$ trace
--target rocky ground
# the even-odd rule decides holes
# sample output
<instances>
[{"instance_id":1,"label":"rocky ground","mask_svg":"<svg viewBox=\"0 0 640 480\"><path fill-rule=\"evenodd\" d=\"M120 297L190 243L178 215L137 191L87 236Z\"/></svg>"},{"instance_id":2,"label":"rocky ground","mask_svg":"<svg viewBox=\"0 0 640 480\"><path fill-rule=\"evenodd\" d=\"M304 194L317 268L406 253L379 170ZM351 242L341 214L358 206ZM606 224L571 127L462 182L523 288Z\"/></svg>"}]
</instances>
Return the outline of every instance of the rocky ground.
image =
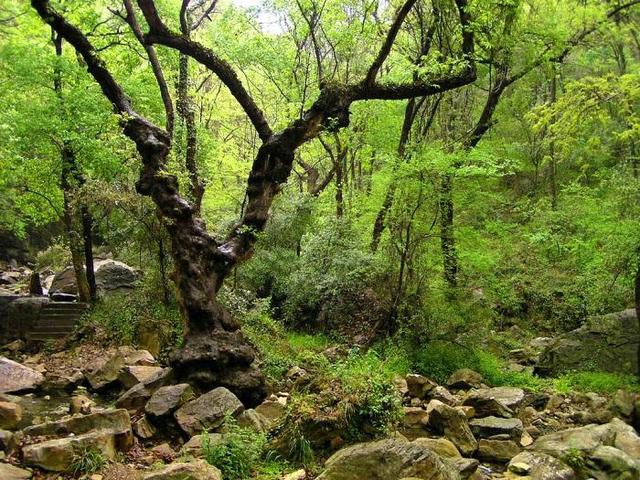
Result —
<instances>
[{"instance_id":1,"label":"rocky ground","mask_svg":"<svg viewBox=\"0 0 640 480\"><path fill-rule=\"evenodd\" d=\"M223 478L219 470L202 459L203 431L210 443L224 440L226 418L235 417L238 425L264 432L277 431L287 419L289 392L276 392L254 409L248 409L228 390L222 387L198 394L188 384L175 384L170 368L163 367L146 351L125 347L106 349L90 344L57 353L25 354L25 345L18 341L2 347L0 362L0 480L79 478L95 480L199 480ZM388 438L344 447L341 431L323 430L334 451L314 475L299 469L284 476L287 480L464 479L640 479L640 438L636 430L640 416L640 396L621 390L610 398L595 394L550 395L511 387L491 387L474 371L465 369L455 372L443 386L415 373L395 380L395 387L403 399L403 419L391 428ZM90 475L81 473L95 451L106 464ZM288 374L290 386L311 374L295 366Z\"/></svg>"}]
</instances>

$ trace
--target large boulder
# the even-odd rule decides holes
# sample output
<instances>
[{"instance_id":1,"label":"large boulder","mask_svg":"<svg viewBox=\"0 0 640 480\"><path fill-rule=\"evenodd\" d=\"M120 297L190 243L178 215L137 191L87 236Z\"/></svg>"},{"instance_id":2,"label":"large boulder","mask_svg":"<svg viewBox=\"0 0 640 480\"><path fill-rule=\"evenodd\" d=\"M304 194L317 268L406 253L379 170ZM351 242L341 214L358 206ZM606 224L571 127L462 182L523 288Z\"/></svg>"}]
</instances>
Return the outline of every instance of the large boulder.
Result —
<instances>
[{"instance_id":1,"label":"large boulder","mask_svg":"<svg viewBox=\"0 0 640 480\"><path fill-rule=\"evenodd\" d=\"M18 404L13 402L7 401L0 401L0 429L7 429L11 430L15 429L22 418L22 407Z\"/></svg>"},{"instance_id":2,"label":"large boulder","mask_svg":"<svg viewBox=\"0 0 640 480\"><path fill-rule=\"evenodd\" d=\"M588 369L612 372L619 372L631 374L637 374L639 370L638 363L638 351L640 344L640 333L635 309L629 309L621 312L588 318L581 327L557 337L544 349L534 371L542 375L555 376L567 371Z\"/></svg>"},{"instance_id":3,"label":"large boulder","mask_svg":"<svg viewBox=\"0 0 640 480\"><path fill-rule=\"evenodd\" d=\"M443 434L449 440L454 443L460 452L466 456L473 454L477 448L477 442L470 428L464 413L437 400L432 400L429 404L427 410L429 414L429 425L438 432Z\"/></svg>"},{"instance_id":4,"label":"large boulder","mask_svg":"<svg viewBox=\"0 0 640 480\"><path fill-rule=\"evenodd\" d=\"M438 480L456 480L461 478L454 464L445 460L428 448L419 444L397 438L393 438L367 443L356 444L338 451L325 462L325 469L316 480L386 480L408 478Z\"/></svg>"},{"instance_id":5,"label":"large boulder","mask_svg":"<svg viewBox=\"0 0 640 480\"><path fill-rule=\"evenodd\" d=\"M473 390L468 394L463 403L466 406L473 406L478 417L493 416L508 418L512 416L514 411L518 409L523 403L525 399L525 394L524 390L514 387L496 387L484 389Z\"/></svg>"},{"instance_id":6,"label":"large boulder","mask_svg":"<svg viewBox=\"0 0 640 480\"><path fill-rule=\"evenodd\" d=\"M32 472L9 464L0 463L0 479L5 480L28 480L32 478Z\"/></svg>"},{"instance_id":7,"label":"large boulder","mask_svg":"<svg viewBox=\"0 0 640 480\"><path fill-rule=\"evenodd\" d=\"M575 472L566 464L552 456L538 452L525 451L520 453L511 459L508 466L509 472L517 476L531 480L574 480L576 477Z\"/></svg>"},{"instance_id":8,"label":"large boulder","mask_svg":"<svg viewBox=\"0 0 640 480\"><path fill-rule=\"evenodd\" d=\"M84 373L92 389L97 391L109 387L117 381L125 365L124 357L118 350L115 353L99 362L95 365L90 366Z\"/></svg>"},{"instance_id":9,"label":"large boulder","mask_svg":"<svg viewBox=\"0 0 640 480\"><path fill-rule=\"evenodd\" d=\"M32 369L22 365L5 357L0 356L0 393L14 393L33 390L40 386L44 380L44 376L40 373Z\"/></svg>"},{"instance_id":10,"label":"large boulder","mask_svg":"<svg viewBox=\"0 0 640 480\"><path fill-rule=\"evenodd\" d=\"M603 446L599 447L591 453L586 461L586 468L593 478L601 478L604 473L607 479L616 480L640 479L640 459L632 457L621 450L611 446Z\"/></svg>"},{"instance_id":11,"label":"large boulder","mask_svg":"<svg viewBox=\"0 0 640 480\"><path fill-rule=\"evenodd\" d=\"M214 430L222 425L227 415L237 416L244 411L244 406L236 396L230 391L223 387L218 387L185 404L173 413L178 424L185 433L192 436L205 430Z\"/></svg>"},{"instance_id":12,"label":"large boulder","mask_svg":"<svg viewBox=\"0 0 640 480\"><path fill-rule=\"evenodd\" d=\"M151 397L145 408L145 413L152 418L162 417L172 413L188 401L192 400L195 396L193 389L189 384L178 384L159 388Z\"/></svg>"},{"instance_id":13,"label":"large boulder","mask_svg":"<svg viewBox=\"0 0 640 480\"><path fill-rule=\"evenodd\" d=\"M196 461L185 463L179 462L175 462L164 467L159 470L147 473L143 476L143 480L222 480L222 475L219 469L203 460L196 460Z\"/></svg>"},{"instance_id":14,"label":"large boulder","mask_svg":"<svg viewBox=\"0 0 640 480\"><path fill-rule=\"evenodd\" d=\"M520 452L520 448L516 443L511 440L480 439L478 446L478 457L485 461L499 463L507 463Z\"/></svg>"},{"instance_id":15,"label":"large boulder","mask_svg":"<svg viewBox=\"0 0 640 480\"><path fill-rule=\"evenodd\" d=\"M64 472L70 471L79 451L88 450L98 451L106 460L112 460L116 458L117 452L115 435L105 431L97 431L80 435L50 440L23 447L23 458L26 465L39 467L47 471Z\"/></svg>"},{"instance_id":16,"label":"large boulder","mask_svg":"<svg viewBox=\"0 0 640 480\"><path fill-rule=\"evenodd\" d=\"M94 269L97 290L101 293L116 291L128 290L134 287L141 276L136 270L122 262L111 259L102 259L94 262ZM55 275L48 292L52 295L59 293L77 295L77 288L75 274L73 267L69 266Z\"/></svg>"},{"instance_id":17,"label":"large boulder","mask_svg":"<svg viewBox=\"0 0 640 480\"><path fill-rule=\"evenodd\" d=\"M516 418L509 418L509 419L491 416L486 418L473 419L469 422L472 432L476 438L489 438L498 435L508 435L511 439L519 441L521 437L524 429L522 421Z\"/></svg>"},{"instance_id":18,"label":"large boulder","mask_svg":"<svg viewBox=\"0 0 640 480\"><path fill-rule=\"evenodd\" d=\"M115 438L118 448L122 449L126 449L130 447L133 441L130 417L127 411L123 409L116 409L114 410L107 410L86 415L79 415L56 421L30 426L23 430L25 434L32 437L47 436L55 436L80 435L92 432L98 432L107 433Z\"/></svg>"},{"instance_id":19,"label":"large boulder","mask_svg":"<svg viewBox=\"0 0 640 480\"><path fill-rule=\"evenodd\" d=\"M452 389L462 389L466 390L480 387L484 381L482 375L475 371L467 368L465 368L454 371L447 381L447 386Z\"/></svg>"},{"instance_id":20,"label":"large boulder","mask_svg":"<svg viewBox=\"0 0 640 480\"><path fill-rule=\"evenodd\" d=\"M165 368L142 382L132 387L119 397L116 402L116 408L124 408L131 411L136 411L144 407L155 391L168 384L173 380L173 372L171 368Z\"/></svg>"}]
</instances>

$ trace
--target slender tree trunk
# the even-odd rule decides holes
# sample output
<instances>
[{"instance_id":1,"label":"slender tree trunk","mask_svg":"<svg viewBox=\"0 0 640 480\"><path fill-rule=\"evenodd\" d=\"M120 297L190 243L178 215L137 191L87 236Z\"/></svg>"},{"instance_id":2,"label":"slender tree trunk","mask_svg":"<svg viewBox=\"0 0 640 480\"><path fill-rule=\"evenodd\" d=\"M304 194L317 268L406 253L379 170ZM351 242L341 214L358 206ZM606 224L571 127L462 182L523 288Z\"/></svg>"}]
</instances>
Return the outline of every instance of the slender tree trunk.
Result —
<instances>
[{"instance_id":1,"label":"slender tree trunk","mask_svg":"<svg viewBox=\"0 0 640 480\"><path fill-rule=\"evenodd\" d=\"M635 307L637 318L639 333L640 331L640 252L638 255L636 272L635 277L634 294L635 292ZM638 352L638 369L637 373L639 379L640 377L640 343L639 341Z\"/></svg>"},{"instance_id":2,"label":"slender tree trunk","mask_svg":"<svg viewBox=\"0 0 640 480\"><path fill-rule=\"evenodd\" d=\"M97 297L97 289L95 275L93 248L93 218L86 205L81 205L80 213L82 220L82 232L84 247L84 261L86 268L86 275L91 301L95 301Z\"/></svg>"},{"instance_id":3,"label":"slender tree trunk","mask_svg":"<svg viewBox=\"0 0 640 480\"><path fill-rule=\"evenodd\" d=\"M552 210L557 210L558 195L557 178L556 152L555 145L555 141L552 137L549 147L549 154L550 158L548 170L549 180L549 190ZM552 76L550 92L550 104L555 104L557 97L557 75L555 66L552 71Z\"/></svg>"},{"instance_id":4,"label":"slender tree trunk","mask_svg":"<svg viewBox=\"0 0 640 480\"><path fill-rule=\"evenodd\" d=\"M341 218L344 213L343 184L344 178L343 159L340 151L336 160L335 171L336 191L335 195L336 209L336 217Z\"/></svg>"},{"instance_id":5,"label":"slender tree trunk","mask_svg":"<svg viewBox=\"0 0 640 480\"><path fill-rule=\"evenodd\" d=\"M60 186L63 193L63 218L71 255L72 263L76 279L76 283L78 295L78 299L83 302L88 302L92 299L84 264L85 258L84 242L75 221L75 211L73 197L73 188L71 182L73 177L72 172L75 166L75 159L73 150L66 144L62 150L62 165Z\"/></svg>"},{"instance_id":6,"label":"slender tree trunk","mask_svg":"<svg viewBox=\"0 0 640 480\"><path fill-rule=\"evenodd\" d=\"M195 118L195 112L193 102L189 95L188 91L189 85L188 56L180 53L179 62L179 79L177 91L177 112L185 132L185 142L186 146L185 157L185 165L189 174L190 186L190 191L197 214L201 209L202 200L205 189L203 180L200 176L197 164L197 132Z\"/></svg>"},{"instance_id":7,"label":"slender tree trunk","mask_svg":"<svg viewBox=\"0 0 640 480\"><path fill-rule=\"evenodd\" d=\"M444 277L449 287L454 288L457 286L457 281L458 263L454 233L454 210L452 194L452 185L453 179L451 174L445 174L441 180L439 206L441 247L443 259L443 265Z\"/></svg>"}]
</instances>

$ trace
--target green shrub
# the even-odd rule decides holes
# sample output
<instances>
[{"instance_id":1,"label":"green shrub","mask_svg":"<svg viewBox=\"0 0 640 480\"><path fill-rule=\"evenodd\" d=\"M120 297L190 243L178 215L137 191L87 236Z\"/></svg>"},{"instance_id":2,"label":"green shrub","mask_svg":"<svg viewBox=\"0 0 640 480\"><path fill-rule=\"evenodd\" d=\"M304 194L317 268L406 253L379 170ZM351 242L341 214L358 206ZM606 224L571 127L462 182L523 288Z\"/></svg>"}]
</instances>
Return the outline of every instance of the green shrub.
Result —
<instances>
[{"instance_id":1,"label":"green shrub","mask_svg":"<svg viewBox=\"0 0 640 480\"><path fill-rule=\"evenodd\" d=\"M567 393L578 390L579 391L605 393L613 393L620 389L639 392L640 390L640 384L635 376L614 373L602 372L573 372L562 375L558 378L553 380L552 384L555 390L561 393Z\"/></svg>"},{"instance_id":2,"label":"green shrub","mask_svg":"<svg viewBox=\"0 0 640 480\"><path fill-rule=\"evenodd\" d=\"M451 374L457 370L463 368L470 368L477 371L480 363L476 354L473 350L459 345L440 341L427 343L423 348L419 349L413 353L413 367L415 371L430 378L439 383L445 383Z\"/></svg>"},{"instance_id":3,"label":"green shrub","mask_svg":"<svg viewBox=\"0 0 640 480\"><path fill-rule=\"evenodd\" d=\"M90 474L101 470L105 466L107 462L101 451L94 447L84 447L75 450L71 468L72 473L77 476L83 474Z\"/></svg>"},{"instance_id":4,"label":"green shrub","mask_svg":"<svg viewBox=\"0 0 640 480\"><path fill-rule=\"evenodd\" d=\"M202 451L207 462L219 468L226 480L245 480L251 477L252 472L257 466L264 452L267 440L265 435L248 428L239 427L233 418L227 418L225 422L225 429L222 441L217 443L212 443L207 432L203 432L202 445Z\"/></svg>"}]
</instances>

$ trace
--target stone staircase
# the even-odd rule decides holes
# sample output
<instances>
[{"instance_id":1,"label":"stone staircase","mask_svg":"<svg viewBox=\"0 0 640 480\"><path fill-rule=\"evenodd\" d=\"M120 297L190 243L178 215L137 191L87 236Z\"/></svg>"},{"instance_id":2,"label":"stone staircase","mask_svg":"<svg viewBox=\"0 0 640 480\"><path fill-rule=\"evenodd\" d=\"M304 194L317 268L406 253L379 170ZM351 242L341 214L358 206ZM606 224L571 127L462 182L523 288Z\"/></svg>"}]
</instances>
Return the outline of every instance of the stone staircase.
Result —
<instances>
[{"instance_id":1,"label":"stone staircase","mask_svg":"<svg viewBox=\"0 0 640 480\"><path fill-rule=\"evenodd\" d=\"M87 310L89 305L85 303L69 302L50 302L41 309L41 310L38 318L31 329L26 334L27 340L34 341L43 341L65 337L72 333L77 322Z\"/></svg>"}]
</instances>

